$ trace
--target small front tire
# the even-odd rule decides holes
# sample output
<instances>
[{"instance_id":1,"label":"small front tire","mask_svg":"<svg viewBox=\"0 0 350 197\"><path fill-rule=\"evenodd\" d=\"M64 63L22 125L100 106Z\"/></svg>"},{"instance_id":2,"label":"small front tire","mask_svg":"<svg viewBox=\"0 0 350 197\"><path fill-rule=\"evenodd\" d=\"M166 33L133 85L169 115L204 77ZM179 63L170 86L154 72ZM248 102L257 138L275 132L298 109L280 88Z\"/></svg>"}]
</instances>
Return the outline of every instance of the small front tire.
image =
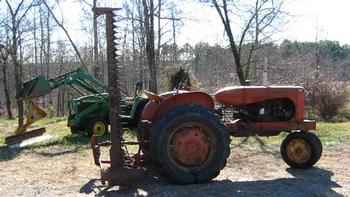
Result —
<instances>
[{"instance_id":1,"label":"small front tire","mask_svg":"<svg viewBox=\"0 0 350 197\"><path fill-rule=\"evenodd\" d=\"M319 161L322 154L322 146L321 142L318 137L314 134L309 132L295 132L288 135L282 142L280 151L283 159L290 167L294 168L305 169L310 168Z\"/></svg>"},{"instance_id":2,"label":"small front tire","mask_svg":"<svg viewBox=\"0 0 350 197\"><path fill-rule=\"evenodd\" d=\"M108 130L108 125L106 121L102 119L94 119L88 123L88 127L86 129L86 134L87 132L88 136L92 136L93 134L98 136L102 136L106 134Z\"/></svg>"}]
</instances>

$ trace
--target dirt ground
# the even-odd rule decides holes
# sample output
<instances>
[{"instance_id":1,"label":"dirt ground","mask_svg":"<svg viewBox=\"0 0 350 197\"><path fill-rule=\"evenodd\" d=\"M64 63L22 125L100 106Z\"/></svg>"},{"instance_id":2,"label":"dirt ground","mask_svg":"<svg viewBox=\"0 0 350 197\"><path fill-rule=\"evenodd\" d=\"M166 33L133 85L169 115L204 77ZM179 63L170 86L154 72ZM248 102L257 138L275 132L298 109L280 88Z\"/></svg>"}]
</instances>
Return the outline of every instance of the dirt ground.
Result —
<instances>
[{"instance_id":1,"label":"dirt ground","mask_svg":"<svg viewBox=\"0 0 350 197\"><path fill-rule=\"evenodd\" d=\"M143 182L128 189L121 189L116 187L106 190L97 179L99 175L99 169L94 166L89 148L77 151L76 149L57 145L48 147L18 151L14 150L4 150L11 156L5 160L0 161L0 196L24 196L28 197L33 196L140 196L240 196L289 196L293 197L330 196L350 196L350 142L343 144L325 148L322 158L315 168L308 170L291 170L281 159L277 147L271 147L266 150L256 149L251 150L246 147L232 147L230 157L226 167L215 180L207 184L189 185L183 186L170 184L163 180L151 178L146 178Z\"/></svg>"}]
</instances>

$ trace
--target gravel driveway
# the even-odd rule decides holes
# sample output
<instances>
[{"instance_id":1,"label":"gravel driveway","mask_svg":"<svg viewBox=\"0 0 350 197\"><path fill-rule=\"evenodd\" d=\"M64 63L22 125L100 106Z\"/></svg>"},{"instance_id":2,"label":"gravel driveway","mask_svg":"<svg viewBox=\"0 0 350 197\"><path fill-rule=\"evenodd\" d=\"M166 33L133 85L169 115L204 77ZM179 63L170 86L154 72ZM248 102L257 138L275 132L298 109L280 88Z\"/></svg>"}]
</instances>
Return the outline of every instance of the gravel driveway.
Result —
<instances>
[{"instance_id":1,"label":"gravel driveway","mask_svg":"<svg viewBox=\"0 0 350 197\"><path fill-rule=\"evenodd\" d=\"M235 196L239 197L254 196L284 197L339 196L350 196L350 142L326 149L320 161L315 168L308 170L295 170L289 169L279 156L278 147L271 147L265 150L242 147L234 147L226 167L215 180L207 184L187 185L172 185L163 180L152 178L145 180L140 184L128 189L115 187L107 189L101 186L100 182L95 179L99 177L99 169L93 165L90 150L77 151L76 149L65 148L58 146L53 146L45 148L24 150L20 152L4 150L0 150L2 154L6 153L11 156L5 160L0 161L0 196L27 196L100 196L189 196L193 197L212 196Z\"/></svg>"}]
</instances>

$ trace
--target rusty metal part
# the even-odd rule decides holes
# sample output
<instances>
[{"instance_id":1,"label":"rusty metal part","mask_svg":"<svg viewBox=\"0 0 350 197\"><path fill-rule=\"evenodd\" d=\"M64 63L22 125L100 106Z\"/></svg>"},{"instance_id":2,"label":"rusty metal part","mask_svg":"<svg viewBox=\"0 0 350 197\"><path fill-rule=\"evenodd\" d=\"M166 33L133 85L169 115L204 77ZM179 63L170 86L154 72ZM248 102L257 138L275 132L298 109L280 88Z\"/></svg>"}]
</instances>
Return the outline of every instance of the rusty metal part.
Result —
<instances>
[{"instance_id":1,"label":"rusty metal part","mask_svg":"<svg viewBox=\"0 0 350 197\"><path fill-rule=\"evenodd\" d=\"M90 140L94 161L96 165L100 167L101 176L101 180L104 185L107 181L109 186L117 185L124 186L129 186L141 180L145 177L145 171L143 167L145 158L139 149L138 153L130 157L124 154L123 162L123 166L117 167L110 167L104 168L103 165L105 164L112 165L112 160L103 160L99 157L101 157L101 151L100 146L108 146L112 145L111 141L105 141L98 143L97 136L93 135ZM125 142L126 144L130 144L134 145L137 143L131 142Z\"/></svg>"},{"instance_id":2,"label":"rusty metal part","mask_svg":"<svg viewBox=\"0 0 350 197\"><path fill-rule=\"evenodd\" d=\"M112 142L108 140L106 141L98 142L97 137L96 135L92 135L90 141L91 147L95 165L100 166L101 166L102 163L111 163L110 161L104 160L100 160L101 154L100 146L101 147L106 146L111 146L112 144ZM134 168L143 167L142 162L144 159L144 155L139 151L142 149L139 149L138 153L130 157L124 154L124 164L127 163L128 163L127 167L136 167ZM137 145L141 146L141 143L149 143L147 142L128 142L122 141L121 143L123 146L128 145Z\"/></svg>"},{"instance_id":3,"label":"rusty metal part","mask_svg":"<svg viewBox=\"0 0 350 197\"><path fill-rule=\"evenodd\" d=\"M300 164L302 164L310 160L312 154L311 147L307 142L306 140L302 139L291 139L287 146L287 152L288 158L294 162Z\"/></svg>"},{"instance_id":4,"label":"rusty metal part","mask_svg":"<svg viewBox=\"0 0 350 197\"><path fill-rule=\"evenodd\" d=\"M243 137L259 135L260 136L274 136L278 135L283 131L289 131L300 130L305 131L316 130L316 122L313 120L304 120L301 122L292 121L274 122L246 122L238 119L230 122L226 122L225 125L230 131L230 135L231 135L235 137Z\"/></svg>"},{"instance_id":5,"label":"rusty metal part","mask_svg":"<svg viewBox=\"0 0 350 197\"><path fill-rule=\"evenodd\" d=\"M118 8L102 7L95 7L97 8L93 8L93 13L94 11L97 16L98 16L111 13L114 11L122 10L120 9L122 8Z\"/></svg>"},{"instance_id":6,"label":"rusty metal part","mask_svg":"<svg viewBox=\"0 0 350 197\"><path fill-rule=\"evenodd\" d=\"M91 141L91 146L95 164L101 167L101 179L103 183L107 181L110 186L117 185L132 185L135 181L140 180L144 177L144 171L135 168L142 164L143 158L140 149L137 155L131 156L128 155L126 149L122 150L122 146L131 145L138 145L138 142L122 142L122 136L121 127L119 113L120 115L120 86L119 82L120 82L117 48L117 39L116 31L118 28L116 25L116 16L114 11L120 10L120 8L94 8L93 10L97 16L104 15L106 16L106 27L107 49L107 58L109 78L108 85L109 83L109 105L114 107L110 109L111 141L100 142L99 144L95 135L92 136ZM111 145L109 153L110 153L110 161L105 161L100 159L101 153L99 148L103 145ZM105 171L102 167L102 164L108 164L110 165Z\"/></svg>"},{"instance_id":7,"label":"rusty metal part","mask_svg":"<svg viewBox=\"0 0 350 197\"><path fill-rule=\"evenodd\" d=\"M100 166L100 158L101 154L100 152L100 148L97 142L97 139L95 135L92 135L91 140L90 138L90 143L91 147L94 160L95 165Z\"/></svg>"},{"instance_id":8,"label":"rusty metal part","mask_svg":"<svg viewBox=\"0 0 350 197\"><path fill-rule=\"evenodd\" d=\"M120 115L120 99L119 76L119 70L117 56L117 44L115 41L117 40L116 35L116 30L117 28L114 23L114 18L115 16L114 9L108 9L104 8L100 10L102 14L102 10L106 17L106 27L107 49L107 57L109 77L108 79L109 89L109 106L114 106L110 108L110 112L111 136L111 140L112 144L110 150L111 166L112 168L121 167L123 164L123 160L121 146L121 127L119 113ZM97 7L96 9L97 13L99 11Z\"/></svg>"},{"instance_id":9,"label":"rusty metal part","mask_svg":"<svg viewBox=\"0 0 350 197\"><path fill-rule=\"evenodd\" d=\"M209 153L210 149L210 143L207 135L202 131L200 127L186 127L176 132L171 141L171 145L167 147L169 147L173 157L176 161L183 165L192 167L195 166L199 166L205 162L208 158Z\"/></svg>"},{"instance_id":10,"label":"rusty metal part","mask_svg":"<svg viewBox=\"0 0 350 197\"><path fill-rule=\"evenodd\" d=\"M35 130L26 131L26 132L11 136L5 138L5 143L8 145L17 144L27 139L43 135L46 131L45 128L44 128L33 129Z\"/></svg>"}]
</instances>

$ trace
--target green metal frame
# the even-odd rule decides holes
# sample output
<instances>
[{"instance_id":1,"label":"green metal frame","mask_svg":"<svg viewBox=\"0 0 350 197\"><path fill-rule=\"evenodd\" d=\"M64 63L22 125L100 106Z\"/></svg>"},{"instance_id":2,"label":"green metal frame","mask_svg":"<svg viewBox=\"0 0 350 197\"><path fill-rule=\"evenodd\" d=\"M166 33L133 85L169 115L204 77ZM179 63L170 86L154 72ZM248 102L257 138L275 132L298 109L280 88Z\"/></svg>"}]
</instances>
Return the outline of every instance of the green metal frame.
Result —
<instances>
[{"instance_id":1,"label":"green metal frame","mask_svg":"<svg viewBox=\"0 0 350 197\"><path fill-rule=\"evenodd\" d=\"M72 128L85 131L88 125L90 125L92 120L103 120L107 123L109 123L109 118L108 95L106 86L96 79L96 78L89 74L87 70L83 68L79 68L75 70L47 80L44 76L39 76L31 80L24 83L23 87L16 97L19 99L31 99L49 94L52 90L65 85L69 86L81 94L81 97L75 98L69 101L68 102L69 111L68 122L68 126ZM122 116L121 114L122 125L126 127L136 127L138 122L134 119L138 118L137 111L139 105L146 101L146 98L137 95L133 98L128 98L126 97L121 100L121 106Z\"/></svg>"},{"instance_id":2,"label":"green metal frame","mask_svg":"<svg viewBox=\"0 0 350 197\"><path fill-rule=\"evenodd\" d=\"M83 68L79 68L75 70L64 74L63 74L51 79L47 79L43 76L39 76L31 80L24 83L22 89L18 92L17 97L19 99L29 99L38 97L43 96L49 94L52 90L64 85L68 85L79 91L80 90L76 88L84 89L87 93L96 94L101 94L106 92L107 90L106 86L100 82L95 78L89 74L87 70Z\"/></svg>"}]
</instances>

